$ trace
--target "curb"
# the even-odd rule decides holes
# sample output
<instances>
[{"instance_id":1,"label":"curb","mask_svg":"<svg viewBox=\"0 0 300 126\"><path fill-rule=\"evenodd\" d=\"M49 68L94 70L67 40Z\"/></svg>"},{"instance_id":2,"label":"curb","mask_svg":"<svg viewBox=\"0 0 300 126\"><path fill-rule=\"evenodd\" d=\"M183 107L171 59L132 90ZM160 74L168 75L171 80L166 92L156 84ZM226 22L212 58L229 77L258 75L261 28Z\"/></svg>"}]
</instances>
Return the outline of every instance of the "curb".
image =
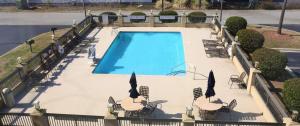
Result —
<instances>
[{"instance_id":1,"label":"curb","mask_svg":"<svg viewBox=\"0 0 300 126\"><path fill-rule=\"evenodd\" d=\"M271 48L277 50L278 50L282 52L300 52L300 49L294 48Z\"/></svg>"}]
</instances>

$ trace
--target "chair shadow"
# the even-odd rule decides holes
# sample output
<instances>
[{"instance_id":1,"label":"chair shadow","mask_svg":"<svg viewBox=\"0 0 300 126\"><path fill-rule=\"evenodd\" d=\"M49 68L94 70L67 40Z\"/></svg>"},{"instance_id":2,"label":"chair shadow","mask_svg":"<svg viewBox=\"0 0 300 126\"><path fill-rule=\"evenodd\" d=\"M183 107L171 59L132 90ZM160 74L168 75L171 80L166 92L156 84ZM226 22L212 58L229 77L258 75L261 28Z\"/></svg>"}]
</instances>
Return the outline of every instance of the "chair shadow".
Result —
<instances>
[{"instance_id":1,"label":"chair shadow","mask_svg":"<svg viewBox=\"0 0 300 126\"><path fill-rule=\"evenodd\" d=\"M37 89L34 89L34 87L27 87L30 85L25 85L24 90L19 94L15 96L15 103L14 107L10 108L8 107L4 107L1 111L1 112L6 113L12 111L17 111L19 113L24 113L29 109L33 107L33 104L38 98L42 94L49 88L56 86L60 86L61 84L54 83L52 82L47 81L45 82L40 82L40 86L37 87ZM22 101L23 100L25 101Z\"/></svg>"},{"instance_id":2,"label":"chair shadow","mask_svg":"<svg viewBox=\"0 0 300 126\"><path fill-rule=\"evenodd\" d=\"M169 119L173 118L173 119L175 118L179 119L177 118L182 118L182 113L169 114L164 112L164 111L160 109L156 109L153 113L151 117L151 118L164 119Z\"/></svg>"},{"instance_id":3,"label":"chair shadow","mask_svg":"<svg viewBox=\"0 0 300 126\"><path fill-rule=\"evenodd\" d=\"M158 100L154 101L151 101L151 103L160 104L168 102L167 100Z\"/></svg>"}]
</instances>

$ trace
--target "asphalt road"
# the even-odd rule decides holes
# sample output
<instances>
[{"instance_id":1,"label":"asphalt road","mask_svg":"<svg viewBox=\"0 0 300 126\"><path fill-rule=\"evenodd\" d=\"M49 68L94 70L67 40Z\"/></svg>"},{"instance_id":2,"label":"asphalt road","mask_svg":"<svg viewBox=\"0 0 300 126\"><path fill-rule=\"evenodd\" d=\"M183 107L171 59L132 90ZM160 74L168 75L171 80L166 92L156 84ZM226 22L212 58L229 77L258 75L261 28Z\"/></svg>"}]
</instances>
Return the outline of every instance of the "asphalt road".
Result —
<instances>
[{"instance_id":1,"label":"asphalt road","mask_svg":"<svg viewBox=\"0 0 300 126\"><path fill-rule=\"evenodd\" d=\"M294 71L297 76L300 77L300 51L296 52L286 52L286 53L288 57L288 67L293 71Z\"/></svg>"},{"instance_id":2,"label":"asphalt road","mask_svg":"<svg viewBox=\"0 0 300 126\"><path fill-rule=\"evenodd\" d=\"M295 50L287 49L278 49L282 52L285 53L288 57L288 62L287 66L296 74L296 76L300 77L300 49Z\"/></svg>"}]
</instances>

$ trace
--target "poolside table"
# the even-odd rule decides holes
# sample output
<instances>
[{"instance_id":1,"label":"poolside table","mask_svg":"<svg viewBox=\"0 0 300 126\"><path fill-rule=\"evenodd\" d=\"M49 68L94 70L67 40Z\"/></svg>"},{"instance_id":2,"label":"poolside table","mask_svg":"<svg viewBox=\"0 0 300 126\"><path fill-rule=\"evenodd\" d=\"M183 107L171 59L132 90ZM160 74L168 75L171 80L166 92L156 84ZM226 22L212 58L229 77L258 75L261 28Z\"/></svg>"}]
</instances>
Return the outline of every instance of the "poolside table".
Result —
<instances>
[{"instance_id":1,"label":"poolside table","mask_svg":"<svg viewBox=\"0 0 300 126\"><path fill-rule=\"evenodd\" d=\"M195 102L195 105L199 107L199 109L204 110L206 116L205 119L207 119L211 120L215 119L217 110L221 109L223 105L222 103L214 101L214 99L211 99L210 103L208 98L205 98L205 96L201 96L203 97L199 97Z\"/></svg>"},{"instance_id":2,"label":"poolside table","mask_svg":"<svg viewBox=\"0 0 300 126\"><path fill-rule=\"evenodd\" d=\"M145 104L142 104L143 101L147 101L146 100L144 97L140 96L139 97L133 100L133 99L129 97L121 101L121 107L125 109L127 111L138 111L143 109L144 105Z\"/></svg>"},{"instance_id":3,"label":"poolside table","mask_svg":"<svg viewBox=\"0 0 300 126\"><path fill-rule=\"evenodd\" d=\"M199 97L196 101L195 103L200 109L210 111L215 111L221 108L223 105L222 103L214 102L214 101L212 98L210 103L208 98L205 98L205 96L201 96L203 97Z\"/></svg>"}]
</instances>

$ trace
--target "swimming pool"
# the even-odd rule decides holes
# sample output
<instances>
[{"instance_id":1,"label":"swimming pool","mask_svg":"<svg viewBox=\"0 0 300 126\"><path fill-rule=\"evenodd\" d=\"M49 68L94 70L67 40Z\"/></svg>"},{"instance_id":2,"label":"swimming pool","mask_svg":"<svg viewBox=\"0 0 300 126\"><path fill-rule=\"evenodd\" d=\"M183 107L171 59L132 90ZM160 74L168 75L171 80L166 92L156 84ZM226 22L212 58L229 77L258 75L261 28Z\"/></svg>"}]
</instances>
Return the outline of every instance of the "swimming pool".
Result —
<instances>
[{"instance_id":1,"label":"swimming pool","mask_svg":"<svg viewBox=\"0 0 300 126\"><path fill-rule=\"evenodd\" d=\"M179 32L119 32L117 36L112 43L101 60L99 62L93 72L93 73L106 74L130 74L134 72L141 75L185 75L186 68L185 63L184 56L184 52L181 33Z\"/></svg>"}]
</instances>

